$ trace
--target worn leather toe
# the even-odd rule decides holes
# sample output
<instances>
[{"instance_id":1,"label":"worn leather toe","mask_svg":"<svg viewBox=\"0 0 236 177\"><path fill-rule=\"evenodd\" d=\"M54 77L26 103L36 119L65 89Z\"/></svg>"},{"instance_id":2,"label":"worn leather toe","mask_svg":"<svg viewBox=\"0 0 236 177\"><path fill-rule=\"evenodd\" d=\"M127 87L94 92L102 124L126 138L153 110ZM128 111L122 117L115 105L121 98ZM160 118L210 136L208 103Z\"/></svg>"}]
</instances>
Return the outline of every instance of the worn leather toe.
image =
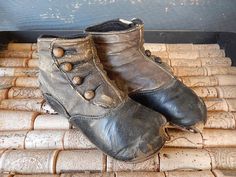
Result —
<instances>
[{"instance_id":1,"label":"worn leather toe","mask_svg":"<svg viewBox=\"0 0 236 177\"><path fill-rule=\"evenodd\" d=\"M167 87L148 91L144 92L140 92L130 95L132 99L136 100L136 101L148 106L153 109L163 114L167 119L169 121L173 124L177 125L181 127L189 128L200 122L205 123L206 121L206 115L207 111L204 102L190 89L183 84L179 80L175 80L175 81L168 85Z\"/></svg>"},{"instance_id":2,"label":"worn leather toe","mask_svg":"<svg viewBox=\"0 0 236 177\"><path fill-rule=\"evenodd\" d=\"M164 144L167 137L165 133L165 129L166 121L164 117L160 114L132 101L131 99L127 99L129 100L123 104L110 114L100 119L84 119L78 116L74 116L70 118L70 122L75 126L82 130L82 131L88 138L93 140L93 142L98 148L103 150L106 154L118 160L133 162L141 161L146 159L156 152L161 149Z\"/></svg>"}]
</instances>

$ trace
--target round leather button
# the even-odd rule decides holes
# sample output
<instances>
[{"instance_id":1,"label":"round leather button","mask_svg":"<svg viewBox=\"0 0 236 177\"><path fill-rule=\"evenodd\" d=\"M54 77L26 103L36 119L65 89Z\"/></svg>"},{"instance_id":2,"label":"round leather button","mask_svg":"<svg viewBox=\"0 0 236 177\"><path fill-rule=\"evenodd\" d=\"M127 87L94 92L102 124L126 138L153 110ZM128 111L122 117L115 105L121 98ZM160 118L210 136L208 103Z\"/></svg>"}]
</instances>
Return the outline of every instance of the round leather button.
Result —
<instances>
[{"instance_id":1,"label":"round leather button","mask_svg":"<svg viewBox=\"0 0 236 177\"><path fill-rule=\"evenodd\" d=\"M82 82L82 78L78 76L74 76L76 77L73 77L72 82L76 85L80 85Z\"/></svg>"},{"instance_id":2,"label":"round leather button","mask_svg":"<svg viewBox=\"0 0 236 177\"><path fill-rule=\"evenodd\" d=\"M60 64L62 65L60 66L63 71L67 72L71 71L73 67L71 63L62 63L64 64Z\"/></svg>"},{"instance_id":3,"label":"round leather button","mask_svg":"<svg viewBox=\"0 0 236 177\"><path fill-rule=\"evenodd\" d=\"M145 55L149 57L151 56L151 51L149 50L145 50Z\"/></svg>"},{"instance_id":4,"label":"round leather button","mask_svg":"<svg viewBox=\"0 0 236 177\"><path fill-rule=\"evenodd\" d=\"M88 92L87 90L84 94L84 97L88 100L92 99L95 95L94 91L90 90Z\"/></svg>"},{"instance_id":5,"label":"round leather button","mask_svg":"<svg viewBox=\"0 0 236 177\"><path fill-rule=\"evenodd\" d=\"M155 57L154 60L155 62L161 64L162 62L161 58L159 57Z\"/></svg>"},{"instance_id":6,"label":"round leather button","mask_svg":"<svg viewBox=\"0 0 236 177\"><path fill-rule=\"evenodd\" d=\"M64 50L62 48L58 47L57 47L53 49L53 55L58 58L65 56L64 55Z\"/></svg>"}]
</instances>

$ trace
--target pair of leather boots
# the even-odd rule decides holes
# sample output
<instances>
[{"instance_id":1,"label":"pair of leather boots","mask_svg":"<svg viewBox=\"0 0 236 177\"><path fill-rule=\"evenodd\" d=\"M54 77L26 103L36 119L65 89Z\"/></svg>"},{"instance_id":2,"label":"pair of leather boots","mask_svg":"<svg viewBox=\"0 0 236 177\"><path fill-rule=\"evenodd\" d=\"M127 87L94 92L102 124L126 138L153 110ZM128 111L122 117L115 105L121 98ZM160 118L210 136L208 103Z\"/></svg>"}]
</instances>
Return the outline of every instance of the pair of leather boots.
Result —
<instances>
[{"instance_id":1,"label":"pair of leather boots","mask_svg":"<svg viewBox=\"0 0 236 177\"><path fill-rule=\"evenodd\" d=\"M141 20L137 19L130 21L115 19L87 28L85 33L81 35L69 38L49 36L43 36L38 39L38 48L40 63L40 76L39 74L40 87L46 100L54 110L68 118L70 123L75 127L79 128L88 139L96 146L106 154L118 160L133 162L139 162L147 159L161 149L168 137L166 130L169 123L183 129L196 131L198 127L206 122L206 108L203 102L196 94L177 79L167 70L158 63L153 60L154 56L144 50L143 24Z\"/></svg>"}]
</instances>

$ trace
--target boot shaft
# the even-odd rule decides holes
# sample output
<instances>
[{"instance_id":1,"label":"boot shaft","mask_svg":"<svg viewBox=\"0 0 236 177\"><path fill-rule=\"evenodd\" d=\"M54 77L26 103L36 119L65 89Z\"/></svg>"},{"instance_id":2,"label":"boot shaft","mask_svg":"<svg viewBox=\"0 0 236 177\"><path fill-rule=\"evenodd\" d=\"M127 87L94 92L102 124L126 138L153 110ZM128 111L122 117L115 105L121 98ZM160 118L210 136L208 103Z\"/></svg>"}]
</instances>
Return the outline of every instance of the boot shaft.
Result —
<instances>
[{"instance_id":1,"label":"boot shaft","mask_svg":"<svg viewBox=\"0 0 236 177\"><path fill-rule=\"evenodd\" d=\"M108 21L104 23L90 27L88 27L85 31L91 34L95 43L95 45L98 51L98 55L101 56L105 57L108 55L114 55L117 53L125 53L131 50L135 51L140 50L144 51L144 46L143 48L144 40L144 26L141 20L133 21L131 21L131 22L120 19L116 19L118 20L114 20Z\"/></svg>"},{"instance_id":2,"label":"boot shaft","mask_svg":"<svg viewBox=\"0 0 236 177\"><path fill-rule=\"evenodd\" d=\"M171 72L161 65L153 60L153 57L150 52L144 52L144 46L143 48L144 40L143 23L139 20L128 22L121 20L113 20L87 28L87 32L92 34L100 58L101 58L109 77L115 80L119 88L128 92L130 97L134 100L154 110L163 114L173 124L189 129L194 129L193 126L199 123L206 123L206 108L204 104L191 89L187 88L184 84L177 80Z\"/></svg>"},{"instance_id":3,"label":"boot shaft","mask_svg":"<svg viewBox=\"0 0 236 177\"><path fill-rule=\"evenodd\" d=\"M124 94L119 90L115 86L109 79L102 67L96 52L91 36L84 36L73 38L61 38L46 36L38 39L38 46L40 61L39 67L40 69L39 80L41 84L41 88L47 100L53 102L59 110L62 114L71 113L67 116L75 115L98 116L108 113L110 109L117 107L121 103L124 98ZM77 105L81 107L78 109ZM66 105L65 107L61 105Z\"/></svg>"},{"instance_id":4,"label":"boot shaft","mask_svg":"<svg viewBox=\"0 0 236 177\"><path fill-rule=\"evenodd\" d=\"M143 46L144 42L144 26L141 20L134 20L134 21L125 23L124 21L117 19L119 20L113 20L97 25L87 28L86 31L91 34L92 34L99 57L105 68L108 73L109 77L115 81L119 88L130 93L140 91L158 89L166 84L166 82L174 78L169 72L161 67L151 59L145 55Z\"/></svg>"}]
</instances>

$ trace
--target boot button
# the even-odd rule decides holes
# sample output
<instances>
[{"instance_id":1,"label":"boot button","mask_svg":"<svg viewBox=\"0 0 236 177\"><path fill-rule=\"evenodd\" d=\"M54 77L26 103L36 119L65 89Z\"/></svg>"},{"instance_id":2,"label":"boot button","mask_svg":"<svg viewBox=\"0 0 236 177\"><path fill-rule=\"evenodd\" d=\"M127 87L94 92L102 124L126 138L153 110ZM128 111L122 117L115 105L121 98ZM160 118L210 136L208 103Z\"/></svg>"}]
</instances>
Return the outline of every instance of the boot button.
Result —
<instances>
[{"instance_id":1,"label":"boot button","mask_svg":"<svg viewBox=\"0 0 236 177\"><path fill-rule=\"evenodd\" d=\"M154 60L155 62L161 64L162 62L161 58L159 57L155 57Z\"/></svg>"},{"instance_id":2,"label":"boot button","mask_svg":"<svg viewBox=\"0 0 236 177\"><path fill-rule=\"evenodd\" d=\"M151 55L151 51L149 50L145 50L145 55L148 57L152 56Z\"/></svg>"},{"instance_id":3,"label":"boot button","mask_svg":"<svg viewBox=\"0 0 236 177\"><path fill-rule=\"evenodd\" d=\"M92 99L95 95L94 91L90 90L88 92L87 90L84 94L84 97L88 100Z\"/></svg>"},{"instance_id":4,"label":"boot button","mask_svg":"<svg viewBox=\"0 0 236 177\"><path fill-rule=\"evenodd\" d=\"M79 85L83 82L82 81L81 77L77 76L75 76L76 77L73 77L72 81L75 85Z\"/></svg>"},{"instance_id":5,"label":"boot button","mask_svg":"<svg viewBox=\"0 0 236 177\"><path fill-rule=\"evenodd\" d=\"M62 65L61 63L61 68L63 71L68 72L72 70L72 68L73 68L71 63L63 63Z\"/></svg>"},{"instance_id":6,"label":"boot button","mask_svg":"<svg viewBox=\"0 0 236 177\"><path fill-rule=\"evenodd\" d=\"M53 51L53 55L58 58L63 57L64 54L64 50L62 48L58 47L56 48L54 48Z\"/></svg>"}]
</instances>

